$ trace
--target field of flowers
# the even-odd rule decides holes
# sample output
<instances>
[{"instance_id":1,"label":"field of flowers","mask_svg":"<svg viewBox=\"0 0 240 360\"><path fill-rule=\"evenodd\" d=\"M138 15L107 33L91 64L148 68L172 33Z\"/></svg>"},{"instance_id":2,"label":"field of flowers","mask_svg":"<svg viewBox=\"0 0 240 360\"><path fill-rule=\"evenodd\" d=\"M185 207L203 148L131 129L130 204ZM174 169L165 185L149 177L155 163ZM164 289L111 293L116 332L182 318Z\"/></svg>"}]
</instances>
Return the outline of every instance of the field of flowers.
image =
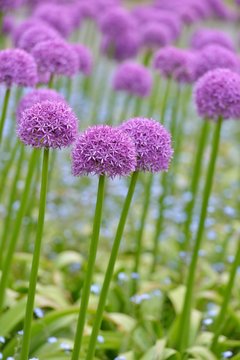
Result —
<instances>
[{"instance_id":1,"label":"field of flowers","mask_svg":"<svg viewBox=\"0 0 240 360\"><path fill-rule=\"evenodd\" d=\"M155 0L143 2L115 0L0 0L0 360L205 360L240 359L240 126L240 59L238 53L240 45L240 1L208 0Z\"/></svg>"}]
</instances>

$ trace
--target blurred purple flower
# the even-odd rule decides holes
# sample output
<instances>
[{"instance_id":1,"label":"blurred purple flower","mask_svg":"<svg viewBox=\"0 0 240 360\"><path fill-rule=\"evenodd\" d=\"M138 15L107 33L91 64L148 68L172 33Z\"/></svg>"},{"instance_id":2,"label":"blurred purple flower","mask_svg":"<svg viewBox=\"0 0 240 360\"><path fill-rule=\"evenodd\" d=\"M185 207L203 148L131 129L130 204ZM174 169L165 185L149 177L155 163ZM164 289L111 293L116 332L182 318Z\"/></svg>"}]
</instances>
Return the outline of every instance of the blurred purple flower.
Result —
<instances>
[{"instance_id":1,"label":"blurred purple flower","mask_svg":"<svg viewBox=\"0 0 240 360\"><path fill-rule=\"evenodd\" d=\"M60 40L50 40L41 42L35 46L32 52L38 67L39 74L61 75L70 77L77 73L79 64L78 57L75 51L70 44L66 43L64 40Z\"/></svg>"},{"instance_id":2,"label":"blurred purple flower","mask_svg":"<svg viewBox=\"0 0 240 360\"><path fill-rule=\"evenodd\" d=\"M147 171L155 173L155 172L164 171L168 170L169 165L173 154L173 150L171 144L171 136L169 132L158 122L154 120L145 118L133 118L123 123L119 128L126 133L131 137L135 144L137 155L137 165L136 170L141 171Z\"/></svg>"},{"instance_id":3,"label":"blurred purple flower","mask_svg":"<svg viewBox=\"0 0 240 360\"><path fill-rule=\"evenodd\" d=\"M148 69L144 67L144 66L134 62L127 61L119 65L115 73L113 81L113 88L117 91L124 91L128 92L133 95L141 97L145 97L149 95L151 91L152 83L152 78L150 73Z\"/></svg>"},{"instance_id":4,"label":"blurred purple flower","mask_svg":"<svg viewBox=\"0 0 240 360\"><path fill-rule=\"evenodd\" d=\"M128 32L134 29L136 29L136 22L135 20L129 12L123 8L119 7L114 7L112 8L111 8L102 15L99 20L99 25L101 30L105 35L110 37L112 38L121 36L124 32Z\"/></svg>"},{"instance_id":5,"label":"blurred purple flower","mask_svg":"<svg viewBox=\"0 0 240 360\"><path fill-rule=\"evenodd\" d=\"M104 36L101 44L101 51L105 54L110 55L108 56L112 57L118 61L123 61L136 56L139 50L141 42L140 34L136 31L127 31L129 32L125 32L118 37L113 38L106 36Z\"/></svg>"},{"instance_id":6,"label":"blurred purple flower","mask_svg":"<svg viewBox=\"0 0 240 360\"><path fill-rule=\"evenodd\" d=\"M87 76L91 74L93 67L93 60L92 55L89 49L83 45L79 44L73 44L72 47L76 54L77 54L78 62L78 70Z\"/></svg>"},{"instance_id":7,"label":"blurred purple flower","mask_svg":"<svg viewBox=\"0 0 240 360\"><path fill-rule=\"evenodd\" d=\"M171 77L177 69L178 68L184 65L185 65L186 59L186 52L183 50L176 47L170 46L166 46L158 51L155 55L154 60L154 68L159 71L163 76L167 77Z\"/></svg>"},{"instance_id":8,"label":"blurred purple flower","mask_svg":"<svg viewBox=\"0 0 240 360\"><path fill-rule=\"evenodd\" d=\"M13 10L20 6L23 2L23 0L0 0L0 12L3 12Z\"/></svg>"},{"instance_id":9,"label":"blurred purple flower","mask_svg":"<svg viewBox=\"0 0 240 360\"><path fill-rule=\"evenodd\" d=\"M37 71L37 67L33 57L29 54L22 50L18 49L8 49L0 51L0 83L4 83L7 87L11 87L13 85L21 86L26 87L31 87L35 85L38 80Z\"/></svg>"},{"instance_id":10,"label":"blurred purple flower","mask_svg":"<svg viewBox=\"0 0 240 360\"><path fill-rule=\"evenodd\" d=\"M199 115L208 118L212 119L216 119L220 116L225 119L234 118L240 118L240 77L238 74L227 69L216 69L207 73L197 81L194 90L194 95L197 108Z\"/></svg>"},{"instance_id":11,"label":"blurred purple flower","mask_svg":"<svg viewBox=\"0 0 240 360\"><path fill-rule=\"evenodd\" d=\"M88 128L85 132L80 134L74 146L72 153L72 169L73 175L78 176L95 174L98 175L105 175L112 178L119 176L126 176L135 171L136 163L136 149L130 137L120 130L106 125L101 125Z\"/></svg>"},{"instance_id":12,"label":"blurred purple flower","mask_svg":"<svg viewBox=\"0 0 240 360\"><path fill-rule=\"evenodd\" d=\"M27 94L21 99L19 103L16 111L16 115L17 123L19 123L21 119L21 117L24 111L30 108L37 103L39 103L47 100L52 101L58 101L65 102L65 100L63 96L54 90L48 89L39 89L31 91Z\"/></svg>"},{"instance_id":13,"label":"blurred purple flower","mask_svg":"<svg viewBox=\"0 0 240 360\"><path fill-rule=\"evenodd\" d=\"M28 30L24 31L19 39L18 43L18 47L28 52L32 52L33 48L39 43L44 41L57 39L61 39L61 37L59 33L48 25L37 25L35 26L31 26Z\"/></svg>"},{"instance_id":14,"label":"blurred purple flower","mask_svg":"<svg viewBox=\"0 0 240 360\"><path fill-rule=\"evenodd\" d=\"M19 138L25 145L29 145L36 148L61 148L70 146L75 141L77 134L77 119L71 108L66 103L57 101L44 101L36 104L24 111L21 117L21 121L18 123L17 132Z\"/></svg>"},{"instance_id":15,"label":"blurred purple flower","mask_svg":"<svg viewBox=\"0 0 240 360\"><path fill-rule=\"evenodd\" d=\"M213 70L219 68L227 68L233 71L239 71L239 61L236 55L231 51L219 45L208 45L201 50L196 58L195 65L195 73L196 79L202 76L208 71Z\"/></svg>"},{"instance_id":16,"label":"blurred purple flower","mask_svg":"<svg viewBox=\"0 0 240 360\"><path fill-rule=\"evenodd\" d=\"M165 46L170 42L171 38L170 32L167 26L163 24L159 24L155 22L151 23L148 23L144 25L142 25L141 33L142 39L142 44L146 47L152 49L157 49L161 47Z\"/></svg>"},{"instance_id":17,"label":"blurred purple flower","mask_svg":"<svg viewBox=\"0 0 240 360\"><path fill-rule=\"evenodd\" d=\"M214 44L216 45L217 44L230 50L234 51L234 44L230 37L225 33L223 31L210 29L200 29L196 31L195 31L191 39L191 47L198 50L203 48L206 46Z\"/></svg>"},{"instance_id":18,"label":"blurred purple flower","mask_svg":"<svg viewBox=\"0 0 240 360\"><path fill-rule=\"evenodd\" d=\"M195 52L187 51L185 51L185 59L182 63L181 65L177 66L178 67L174 70L173 75L174 80L178 82L179 83L186 83L191 84L194 82L196 77L195 72L195 66L196 56L197 56Z\"/></svg>"},{"instance_id":19,"label":"blurred purple flower","mask_svg":"<svg viewBox=\"0 0 240 360\"><path fill-rule=\"evenodd\" d=\"M7 35L11 35L13 32L15 28L15 22L13 18L14 17L6 16L3 19L2 28L2 32Z\"/></svg>"},{"instance_id":20,"label":"blurred purple flower","mask_svg":"<svg viewBox=\"0 0 240 360\"><path fill-rule=\"evenodd\" d=\"M22 36L24 32L28 30L32 27L41 26L49 26L45 22L38 19L30 18L16 25L12 35L13 37L13 42L16 47L18 47L19 40Z\"/></svg>"}]
</instances>

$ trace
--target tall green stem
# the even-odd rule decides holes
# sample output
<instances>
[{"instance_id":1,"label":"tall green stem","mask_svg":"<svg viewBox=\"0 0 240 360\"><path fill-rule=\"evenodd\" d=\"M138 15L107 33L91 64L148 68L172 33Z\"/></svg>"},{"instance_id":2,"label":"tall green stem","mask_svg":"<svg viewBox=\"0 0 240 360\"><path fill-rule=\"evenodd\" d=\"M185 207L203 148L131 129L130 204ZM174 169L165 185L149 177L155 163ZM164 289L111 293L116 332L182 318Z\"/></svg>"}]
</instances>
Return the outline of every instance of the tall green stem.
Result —
<instances>
[{"instance_id":1,"label":"tall green stem","mask_svg":"<svg viewBox=\"0 0 240 360\"><path fill-rule=\"evenodd\" d=\"M89 343L86 358L86 360L92 360L94 357L97 339L98 333L100 328L104 310L109 289L114 270L115 263L117 258L119 248L122 237L128 214L135 188L138 176L138 172L134 172L131 178L131 180L127 195L124 204L120 218L115 238L112 247L111 253L106 272L101 292L93 326L92 332Z\"/></svg>"},{"instance_id":2,"label":"tall green stem","mask_svg":"<svg viewBox=\"0 0 240 360\"><path fill-rule=\"evenodd\" d=\"M4 223L1 241L0 244L0 267L2 270L2 264L6 247L8 237L11 232L10 225L11 225L12 215L13 204L16 198L17 189L17 185L21 171L24 157L24 150L25 148L23 144L21 144L20 153L14 176L13 182L11 186L11 190L7 208L6 217Z\"/></svg>"},{"instance_id":3,"label":"tall green stem","mask_svg":"<svg viewBox=\"0 0 240 360\"><path fill-rule=\"evenodd\" d=\"M12 262L13 256L16 246L20 231L22 223L23 218L25 213L30 190L33 176L39 152L37 150L33 150L29 163L28 172L27 172L25 185L21 199L20 206L17 213L12 234L7 249L7 251L2 269L3 269L0 285L0 310L2 310L4 303L5 294L8 281L9 274Z\"/></svg>"},{"instance_id":4,"label":"tall green stem","mask_svg":"<svg viewBox=\"0 0 240 360\"><path fill-rule=\"evenodd\" d=\"M55 88L54 87L54 76L55 75L51 74L48 84L48 88L51 89Z\"/></svg>"},{"instance_id":5,"label":"tall green stem","mask_svg":"<svg viewBox=\"0 0 240 360\"><path fill-rule=\"evenodd\" d=\"M192 173L190 188L191 199L187 204L185 209L186 217L186 221L184 225L184 231L183 229L184 237L184 241L183 246L184 250L189 251L190 231L190 227L192 222L193 212L194 207L201 174L202 168L203 157L206 146L209 133L209 121L204 120L201 130L197 150L195 161Z\"/></svg>"},{"instance_id":6,"label":"tall green stem","mask_svg":"<svg viewBox=\"0 0 240 360\"><path fill-rule=\"evenodd\" d=\"M6 88L4 98L2 111L1 115L0 124L0 143L1 145L5 121L7 113L8 106L10 97L11 90L10 88Z\"/></svg>"},{"instance_id":7,"label":"tall green stem","mask_svg":"<svg viewBox=\"0 0 240 360\"><path fill-rule=\"evenodd\" d=\"M238 267L240 263L240 239L237 244L237 248L235 257L231 269L229 276L229 280L225 289L223 302L218 316L215 323L214 324L214 334L213 339L211 345L211 351L215 351L217 346L219 337L221 333L221 331L223 327L229 303L235 279Z\"/></svg>"},{"instance_id":8,"label":"tall green stem","mask_svg":"<svg viewBox=\"0 0 240 360\"><path fill-rule=\"evenodd\" d=\"M193 295L194 284L197 265L199 251L202 242L202 238L207 212L208 203L211 191L213 180L214 171L216 162L220 138L221 128L222 122L222 118L219 118L215 130L212 145L212 149L209 162L208 169L206 176L205 184L203 192L203 199L202 203L201 210L197 232L194 246L187 280L186 291L184 300L183 309L180 318L181 329L179 329L179 346L182 354L189 345L189 340L190 326Z\"/></svg>"},{"instance_id":9,"label":"tall green stem","mask_svg":"<svg viewBox=\"0 0 240 360\"><path fill-rule=\"evenodd\" d=\"M43 155L42 176L40 193L39 208L37 229L35 243L33 253L32 263L30 277L28 295L25 316L24 322L24 326L23 341L20 356L20 360L24 360L28 359L29 355L31 332L31 328L35 296L37 281L38 271L40 258L42 238L43 233L45 213L47 192L48 174L49 153L49 149L45 147Z\"/></svg>"},{"instance_id":10,"label":"tall green stem","mask_svg":"<svg viewBox=\"0 0 240 360\"><path fill-rule=\"evenodd\" d=\"M10 158L7 160L5 165L1 171L0 191L0 200L2 196L4 193L5 195L5 185L7 178L9 174L9 172L14 161L16 156L19 144L17 140L15 144L15 145L10 154Z\"/></svg>"},{"instance_id":11,"label":"tall green stem","mask_svg":"<svg viewBox=\"0 0 240 360\"><path fill-rule=\"evenodd\" d=\"M170 93L171 87L172 79L171 77L167 79L166 87L165 90L164 95L161 106L160 119L160 121L163 125L165 121L165 119L166 111L168 102L168 98Z\"/></svg>"},{"instance_id":12,"label":"tall green stem","mask_svg":"<svg viewBox=\"0 0 240 360\"><path fill-rule=\"evenodd\" d=\"M92 239L91 239L88 257L88 262L86 274L84 281L83 289L81 299L81 303L79 312L76 332L75 337L74 346L72 354L72 360L78 360L81 348L82 341L87 309L90 295L90 292L96 258L98 245L99 241L100 228L101 224L104 193L105 177L100 175L99 180L97 198L94 220L93 225Z\"/></svg>"}]
</instances>

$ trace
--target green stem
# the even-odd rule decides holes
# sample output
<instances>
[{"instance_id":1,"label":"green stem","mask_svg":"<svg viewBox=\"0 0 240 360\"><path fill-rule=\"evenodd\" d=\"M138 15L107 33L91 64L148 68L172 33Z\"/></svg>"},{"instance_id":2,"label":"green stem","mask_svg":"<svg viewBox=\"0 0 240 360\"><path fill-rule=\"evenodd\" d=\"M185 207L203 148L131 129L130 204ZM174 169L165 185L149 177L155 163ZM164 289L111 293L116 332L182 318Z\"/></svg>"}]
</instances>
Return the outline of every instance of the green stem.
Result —
<instances>
[{"instance_id":1,"label":"green stem","mask_svg":"<svg viewBox=\"0 0 240 360\"><path fill-rule=\"evenodd\" d=\"M9 174L10 169L15 159L19 145L19 143L20 142L16 141L15 145L12 151L11 150L11 155L9 159L4 167L1 172L0 192L0 199L3 194L5 194L5 185L7 177Z\"/></svg>"},{"instance_id":2,"label":"green stem","mask_svg":"<svg viewBox=\"0 0 240 360\"><path fill-rule=\"evenodd\" d=\"M165 172L162 175L162 192L159 197L158 203L158 207L159 211L154 234L153 241L152 256L152 260L151 273L155 272L158 260L159 248L160 237L162 230L163 221L164 217L164 203L166 192L166 188L168 184L168 174L169 173Z\"/></svg>"},{"instance_id":3,"label":"green stem","mask_svg":"<svg viewBox=\"0 0 240 360\"><path fill-rule=\"evenodd\" d=\"M31 332L31 328L35 296L37 281L38 271L39 265L44 224L45 213L47 192L48 174L49 153L49 149L45 147L43 155L42 174L39 207L38 220L36 236L33 254L29 285L28 295L25 315L24 324L24 329L22 346L20 356L20 360L24 360L28 359L29 355Z\"/></svg>"},{"instance_id":4,"label":"green stem","mask_svg":"<svg viewBox=\"0 0 240 360\"><path fill-rule=\"evenodd\" d=\"M153 114L156 107L157 100L159 95L159 90L161 83L161 79L159 75L157 73L154 78L154 84L151 96L149 103L148 112L148 117L152 117L152 113Z\"/></svg>"},{"instance_id":5,"label":"green stem","mask_svg":"<svg viewBox=\"0 0 240 360\"><path fill-rule=\"evenodd\" d=\"M184 353L185 349L189 346L189 342L190 324L194 285L196 271L199 251L201 246L202 240L202 236L204 231L204 227L207 214L207 209L212 186L213 180L214 171L216 162L220 139L221 128L222 122L222 118L219 118L215 129L212 145L212 149L209 162L203 193L203 199L202 203L201 210L197 232L194 246L187 280L186 290L182 312L180 318L181 329L179 329L179 345L181 353Z\"/></svg>"},{"instance_id":6,"label":"green stem","mask_svg":"<svg viewBox=\"0 0 240 360\"><path fill-rule=\"evenodd\" d=\"M161 106L161 110L160 114L161 114L160 118L160 122L164 125L166 112L168 102L168 98L170 93L171 87L172 79L170 76L167 80L166 86L165 90L164 95Z\"/></svg>"},{"instance_id":7,"label":"green stem","mask_svg":"<svg viewBox=\"0 0 240 360\"><path fill-rule=\"evenodd\" d=\"M15 172L15 174L11 188L11 191L8 203L7 210L6 214L7 214L5 219L3 229L0 246L0 267L2 270L2 264L6 247L8 237L11 232L11 224L12 216L13 204L16 198L17 189L17 185L22 167L22 165L24 157L24 150L25 148L23 144L21 144L20 153L18 161Z\"/></svg>"},{"instance_id":8,"label":"green stem","mask_svg":"<svg viewBox=\"0 0 240 360\"><path fill-rule=\"evenodd\" d=\"M4 303L6 288L8 283L8 279L14 253L19 235L22 223L23 218L25 213L30 190L33 176L39 152L37 150L33 150L29 163L28 172L27 172L25 185L21 199L20 206L17 213L14 225L12 235L9 242L6 255L4 260L2 276L0 284L0 311L2 310Z\"/></svg>"},{"instance_id":9,"label":"green stem","mask_svg":"<svg viewBox=\"0 0 240 360\"><path fill-rule=\"evenodd\" d=\"M214 334L213 339L211 345L211 350L214 352L216 349L221 331L223 327L227 312L227 310L230 300L233 287L238 267L240 263L240 241L238 241L237 246L237 251L234 259L229 276L229 280L227 284L226 288L224 292L224 297L222 305L218 316L215 323L214 324Z\"/></svg>"},{"instance_id":10,"label":"green stem","mask_svg":"<svg viewBox=\"0 0 240 360\"><path fill-rule=\"evenodd\" d=\"M51 89L55 88L54 87L54 76L55 75L51 74L48 84L48 88Z\"/></svg>"},{"instance_id":11,"label":"green stem","mask_svg":"<svg viewBox=\"0 0 240 360\"><path fill-rule=\"evenodd\" d=\"M196 196L200 180L202 169L203 157L205 150L209 133L209 121L205 120L204 121L201 129L195 161L193 168L190 187L191 200L187 204L185 209L186 217L186 221L184 225L184 229L183 231L184 235L184 239L183 248L185 251L189 251L190 232L190 228L192 221L194 205L195 205Z\"/></svg>"},{"instance_id":12,"label":"green stem","mask_svg":"<svg viewBox=\"0 0 240 360\"><path fill-rule=\"evenodd\" d=\"M0 122L0 145L2 141L3 129L4 131L4 125L7 113L8 106L10 97L11 90L10 88L6 88L5 94L4 97L3 107Z\"/></svg>"},{"instance_id":13,"label":"green stem","mask_svg":"<svg viewBox=\"0 0 240 360\"><path fill-rule=\"evenodd\" d=\"M104 310L109 289L114 270L115 263L117 258L119 248L122 237L128 214L135 188L138 176L138 172L134 172L131 178L131 180L127 195L124 204L120 218L115 238L112 247L111 253L106 272L100 296L94 323L87 351L86 360L93 360L94 356L98 333L100 328Z\"/></svg>"},{"instance_id":14,"label":"green stem","mask_svg":"<svg viewBox=\"0 0 240 360\"><path fill-rule=\"evenodd\" d=\"M78 360L81 348L82 341L85 321L86 317L87 309L89 301L91 285L93 276L99 240L100 229L101 223L104 194L105 176L100 176L99 178L97 198L93 227L92 238L90 244L87 269L84 281L83 289L81 299L81 303L78 318L77 327L72 355L71 360Z\"/></svg>"},{"instance_id":15,"label":"green stem","mask_svg":"<svg viewBox=\"0 0 240 360\"><path fill-rule=\"evenodd\" d=\"M119 113L118 119L118 123L122 122L122 121L126 120L126 118L129 108L129 106L133 98L131 95L127 94L126 93L126 98L124 100L124 104L123 102L122 107Z\"/></svg>"}]
</instances>

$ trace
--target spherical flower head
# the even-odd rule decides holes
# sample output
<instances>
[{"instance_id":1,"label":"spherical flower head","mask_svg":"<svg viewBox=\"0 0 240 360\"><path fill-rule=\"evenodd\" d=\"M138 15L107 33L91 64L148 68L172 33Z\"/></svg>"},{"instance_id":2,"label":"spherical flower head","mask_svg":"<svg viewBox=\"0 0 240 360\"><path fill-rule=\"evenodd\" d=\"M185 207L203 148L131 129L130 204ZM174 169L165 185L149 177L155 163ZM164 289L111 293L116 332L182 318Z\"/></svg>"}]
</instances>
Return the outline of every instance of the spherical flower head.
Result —
<instances>
[{"instance_id":1,"label":"spherical flower head","mask_svg":"<svg viewBox=\"0 0 240 360\"><path fill-rule=\"evenodd\" d=\"M67 37L71 32L73 29L74 25L71 8L66 5L60 4L50 4L46 3L39 6L37 8L34 13L34 16L46 22L59 32L63 37Z\"/></svg>"},{"instance_id":2,"label":"spherical flower head","mask_svg":"<svg viewBox=\"0 0 240 360\"><path fill-rule=\"evenodd\" d=\"M20 6L22 4L23 0L0 0L0 12L3 12L13 10Z\"/></svg>"},{"instance_id":3,"label":"spherical flower head","mask_svg":"<svg viewBox=\"0 0 240 360\"><path fill-rule=\"evenodd\" d=\"M48 40L61 39L61 37L59 33L54 29L47 25L40 25L42 26L36 25L38 26L32 26L27 30L23 33L18 42L18 47L28 52L32 52L33 48L38 44L42 42L44 42Z\"/></svg>"},{"instance_id":4,"label":"spherical flower head","mask_svg":"<svg viewBox=\"0 0 240 360\"><path fill-rule=\"evenodd\" d=\"M78 72L78 67L79 63L77 54L70 44L66 43L65 41L56 39L57 40L52 40L44 41L36 45L32 51L34 57L37 64L39 73L42 74L51 73L49 74L55 75L72 76Z\"/></svg>"},{"instance_id":5,"label":"spherical flower head","mask_svg":"<svg viewBox=\"0 0 240 360\"><path fill-rule=\"evenodd\" d=\"M4 83L8 87L15 85L25 87L32 87L38 82L37 67L34 58L29 54L22 50L18 49L8 49L0 51L0 83Z\"/></svg>"},{"instance_id":6,"label":"spherical flower head","mask_svg":"<svg viewBox=\"0 0 240 360\"><path fill-rule=\"evenodd\" d=\"M91 74L93 67L93 60L92 55L89 49L83 45L79 44L73 44L72 47L75 52L77 56L78 62L78 70L82 73L87 76Z\"/></svg>"},{"instance_id":7,"label":"spherical flower head","mask_svg":"<svg viewBox=\"0 0 240 360\"><path fill-rule=\"evenodd\" d=\"M36 104L24 111L21 117L21 121L18 123L17 132L19 138L25 145L29 145L36 148L61 148L70 146L75 140L77 136L77 119L71 108L66 103L57 101L44 101Z\"/></svg>"},{"instance_id":8,"label":"spherical flower head","mask_svg":"<svg viewBox=\"0 0 240 360\"><path fill-rule=\"evenodd\" d=\"M219 116L225 119L234 118L239 118L240 114L240 77L238 74L227 69L215 69L215 70L207 72L204 76L199 79L195 85L194 94L196 104L199 115L212 119L217 119Z\"/></svg>"},{"instance_id":9,"label":"spherical flower head","mask_svg":"<svg viewBox=\"0 0 240 360\"><path fill-rule=\"evenodd\" d=\"M133 95L141 97L145 97L149 95L151 91L152 83L152 78L150 73L148 69L141 65L134 62L127 61L119 65L115 73L113 80L113 88L117 91L125 91Z\"/></svg>"},{"instance_id":10,"label":"spherical flower head","mask_svg":"<svg viewBox=\"0 0 240 360\"><path fill-rule=\"evenodd\" d=\"M133 142L129 136L119 129L104 125L99 125L88 128L85 132L80 134L74 146L72 153L72 171L74 176L91 175L104 175L113 178L117 176L126 176L135 171L136 165L136 150Z\"/></svg>"},{"instance_id":11,"label":"spherical flower head","mask_svg":"<svg viewBox=\"0 0 240 360\"><path fill-rule=\"evenodd\" d=\"M2 32L7 35L11 35L13 32L15 28L15 22L13 18L14 17L6 16L3 19L2 28Z\"/></svg>"},{"instance_id":12,"label":"spherical flower head","mask_svg":"<svg viewBox=\"0 0 240 360\"><path fill-rule=\"evenodd\" d=\"M137 156L137 165L136 170L141 171L148 171L153 173L161 171L167 171L173 154L173 150L171 144L171 136L169 132L158 122L154 120L145 118L133 118L123 123L119 128L131 137L134 142L136 148Z\"/></svg>"},{"instance_id":13,"label":"spherical flower head","mask_svg":"<svg viewBox=\"0 0 240 360\"><path fill-rule=\"evenodd\" d=\"M49 26L45 22L35 18L30 18L26 20L17 25L14 30L12 35L13 37L13 42L15 46L15 47L19 47L19 41L25 31L29 30L31 27L42 26Z\"/></svg>"},{"instance_id":14,"label":"spherical flower head","mask_svg":"<svg viewBox=\"0 0 240 360\"><path fill-rule=\"evenodd\" d=\"M191 47L198 50L202 49L207 46L213 44L217 44L230 50L234 51L234 46L233 42L229 36L223 32L218 30L206 29L200 29L195 32L192 37L191 42Z\"/></svg>"},{"instance_id":15,"label":"spherical flower head","mask_svg":"<svg viewBox=\"0 0 240 360\"><path fill-rule=\"evenodd\" d=\"M235 20L235 13L230 10L231 9L227 7L222 0L209 0L209 5L212 11L216 18L222 19L225 20Z\"/></svg>"},{"instance_id":16,"label":"spherical flower head","mask_svg":"<svg viewBox=\"0 0 240 360\"><path fill-rule=\"evenodd\" d=\"M112 38L108 36L104 36L102 42L101 47L101 51L105 54L111 57L112 57L118 61L123 61L136 56L140 48L141 40L139 33L136 31L127 31L129 32L125 32L118 37Z\"/></svg>"},{"instance_id":17,"label":"spherical flower head","mask_svg":"<svg viewBox=\"0 0 240 360\"><path fill-rule=\"evenodd\" d=\"M142 38L142 44L146 47L150 49L154 49L165 46L168 44L171 38L170 32L167 26L163 24L159 24L155 22L151 23L148 23L143 27L141 32Z\"/></svg>"},{"instance_id":18,"label":"spherical flower head","mask_svg":"<svg viewBox=\"0 0 240 360\"><path fill-rule=\"evenodd\" d=\"M195 72L195 64L196 58L197 56L195 52L187 51L185 51L185 61L183 61L181 65L177 66L173 73L173 79L179 83L186 84L190 84L194 83L196 77Z\"/></svg>"},{"instance_id":19,"label":"spherical flower head","mask_svg":"<svg viewBox=\"0 0 240 360\"><path fill-rule=\"evenodd\" d=\"M231 51L219 45L209 45L199 52L195 62L195 71L196 79L202 76L207 72L219 68L225 68L229 69L233 71L238 71L239 67L239 62L236 55Z\"/></svg>"},{"instance_id":20,"label":"spherical flower head","mask_svg":"<svg viewBox=\"0 0 240 360\"><path fill-rule=\"evenodd\" d=\"M136 24L135 20L128 11L120 7L114 7L107 10L104 14L99 20L99 25L102 32L106 35L111 37L111 38L115 37L119 37L123 32L130 31L136 28Z\"/></svg>"},{"instance_id":21,"label":"spherical flower head","mask_svg":"<svg viewBox=\"0 0 240 360\"><path fill-rule=\"evenodd\" d=\"M54 90L48 89L38 89L30 92L23 97L19 103L16 111L17 123L21 122L22 113L23 115L24 111L30 108L34 105L41 102L49 100L50 101L61 102L65 102L65 100L63 96Z\"/></svg>"},{"instance_id":22,"label":"spherical flower head","mask_svg":"<svg viewBox=\"0 0 240 360\"><path fill-rule=\"evenodd\" d=\"M154 68L159 71L163 76L167 77L171 77L177 69L183 65L185 65L186 59L186 53L181 49L171 46L166 46L158 51L155 55L154 60Z\"/></svg>"}]
</instances>

